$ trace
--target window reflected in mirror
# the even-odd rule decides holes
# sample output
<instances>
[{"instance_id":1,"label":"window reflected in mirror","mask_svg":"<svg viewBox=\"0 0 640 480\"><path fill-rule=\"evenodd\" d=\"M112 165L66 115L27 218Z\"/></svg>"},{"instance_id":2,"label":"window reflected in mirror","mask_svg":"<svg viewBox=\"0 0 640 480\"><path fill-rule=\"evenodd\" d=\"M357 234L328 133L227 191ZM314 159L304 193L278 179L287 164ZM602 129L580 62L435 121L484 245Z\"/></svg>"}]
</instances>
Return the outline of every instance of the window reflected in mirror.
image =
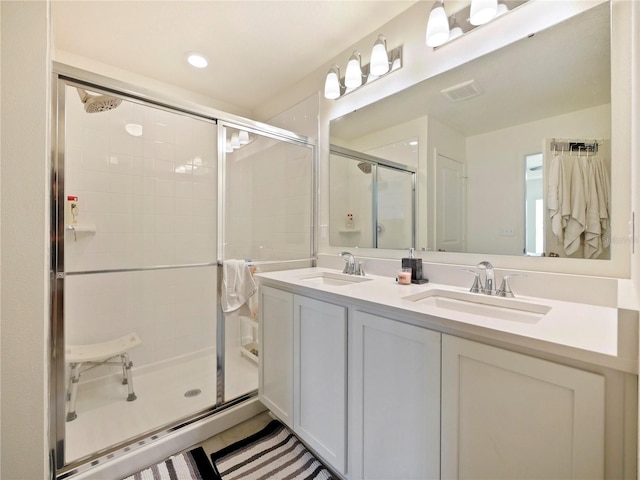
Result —
<instances>
[{"instance_id":1,"label":"window reflected in mirror","mask_svg":"<svg viewBox=\"0 0 640 480\"><path fill-rule=\"evenodd\" d=\"M544 252L544 213L543 190L543 153L530 154L525 156L525 254L531 256L542 256Z\"/></svg>"}]
</instances>

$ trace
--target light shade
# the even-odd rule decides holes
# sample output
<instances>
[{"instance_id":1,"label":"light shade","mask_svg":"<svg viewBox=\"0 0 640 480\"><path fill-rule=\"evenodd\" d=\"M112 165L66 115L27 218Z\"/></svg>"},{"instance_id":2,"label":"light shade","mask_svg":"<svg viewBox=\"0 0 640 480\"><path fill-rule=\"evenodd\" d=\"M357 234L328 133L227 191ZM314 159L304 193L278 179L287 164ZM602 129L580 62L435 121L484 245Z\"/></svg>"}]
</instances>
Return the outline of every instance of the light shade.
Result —
<instances>
[{"instance_id":1,"label":"light shade","mask_svg":"<svg viewBox=\"0 0 640 480\"><path fill-rule=\"evenodd\" d=\"M444 8L443 3L436 3L432 9L429 16L426 33L426 43L428 46L435 47L442 45L449 39L449 21Z\"/></svg>"},{"instance_id":2,"label":"light shade","mask_svg":"<svg viewBox=\"0 0 640 480\"><path fill-rule=\"evenodd\" d=\"M249 134L247 131L241 130L239 133L239 141L240 145L245 145L249 143Z\"/></svg>"},{"instance_id":3,"label":"light shade","mask_svg":"<svg viewBox=\"0 0 640 480\"><path fill-rule=\"evenodd\" d=\"M337 99L340 95L340 75L338 66L333 66L329 71L326 78L325 83L324 96L328 99Z\"/></svg>"},{"instance_id":4,"label":"light shade","mask_svg":"<svg viewBox=\"0 0 640 480\"><path fill-rule=\"evenodd\" d=\"M469 21L472 25L482 25L492 20L495 16L497 12L497 0L472 0Z\"/></svg>"},{"instance_id":5,"label":"light shade","mask_svg":"<svg viewBox=\"0 0 640 480\"><path fill-rule=\"evenodd\" d=\"M362 85L362 71L360 59L360 52L354 51L348 62L346 69L345 76L345 86L348 88L356 88Z\"/></svg>"},{"instance_id":6,"label":"light shade","mask_svg":"<svg viewBox=\"0 0 640 480\"><path fill-rule=\"evenodd\" d=\"M380 76L386 74L389 70L389 60L386 45L386 40L383 35L379 35L372 49L370 65L370 73L375 76Z\"/></svg>"}]
</instances>

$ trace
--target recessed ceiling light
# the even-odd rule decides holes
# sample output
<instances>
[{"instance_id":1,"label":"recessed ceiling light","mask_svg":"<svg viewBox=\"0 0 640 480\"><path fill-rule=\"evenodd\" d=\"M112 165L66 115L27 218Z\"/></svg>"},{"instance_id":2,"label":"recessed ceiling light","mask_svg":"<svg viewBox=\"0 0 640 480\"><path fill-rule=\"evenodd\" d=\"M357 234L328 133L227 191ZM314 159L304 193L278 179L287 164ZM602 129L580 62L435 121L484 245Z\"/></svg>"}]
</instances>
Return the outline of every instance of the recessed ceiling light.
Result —
<instances>
[{"instance_id":1,"label":"recessed ceiling light","mask_svg":"<svg viewBox=\"0 0 640 480\"><path fill-rule=\"evenodd\" d=\"M189 53L187 57L187 61L193 66L197 68L204 68L208 66L208 62L206 58L200 54L196 53Z\"/></svg>"}]
</instances>

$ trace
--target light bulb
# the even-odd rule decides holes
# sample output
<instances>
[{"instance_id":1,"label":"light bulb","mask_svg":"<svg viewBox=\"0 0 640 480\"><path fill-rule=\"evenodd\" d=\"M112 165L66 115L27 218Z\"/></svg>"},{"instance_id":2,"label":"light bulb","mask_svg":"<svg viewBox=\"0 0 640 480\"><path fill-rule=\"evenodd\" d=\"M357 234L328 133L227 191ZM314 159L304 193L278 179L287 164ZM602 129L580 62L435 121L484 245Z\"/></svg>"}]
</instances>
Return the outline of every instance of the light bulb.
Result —
<instances>
[{"instance_id":1,"label":"light bulb","mask_svg":"<svg viewBox=\"0 0 640 480\"><path fill-rule=\"evenodd\" d=\"M441 3L435 5L432 9L429 16L426 33L426 43L428 46L435 47L442 45L449 39L449 23L443 4Z\"/></svg>"},{"instance_id":2,"label":"light bulb","mask_svg":"<svg viewBox=\"0 0 640 480\"><path fill-rule=\"evenodd\" d=\"M362 72L360 62L360 55L358 51L354 51L348 62L345 74L345 86L348 88L356 88L362 85Z\"/></svg>"},{"instance_id":3,"label":"light bulb","mask_svg":"<svg viewBox=\"0 0 640 480\"><path fill-rule=\"evenodd\" d=\"M389 70L389 64L388 53L386 47L386 42L384 36L380 35L379 36L372 49L370 65L370 73L375 76L380 76L386 74Z\"/></svg>"},{"instance_id":4,"label":"light bulb","mask_svg":"<svg viewBox=\"0 0 640 480\"><path fill-rule=\"evenodd\" d=\"M330 69L326 77L324 94L326 99L336 99L340 97L340 93L339 70L337 66Z\"/></svg>"}]
</instances>

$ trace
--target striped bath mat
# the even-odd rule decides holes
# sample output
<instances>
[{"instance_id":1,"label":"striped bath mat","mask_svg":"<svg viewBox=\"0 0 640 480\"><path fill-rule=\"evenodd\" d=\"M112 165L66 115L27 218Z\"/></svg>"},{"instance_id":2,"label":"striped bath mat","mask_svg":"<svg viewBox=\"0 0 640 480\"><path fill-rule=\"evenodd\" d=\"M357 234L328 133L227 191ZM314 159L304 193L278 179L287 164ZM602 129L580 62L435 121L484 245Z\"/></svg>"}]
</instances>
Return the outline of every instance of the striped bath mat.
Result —
<instances>
[{"instance_id":1,"label":"striped bath mat","mask_svg":"<svg viewBox=\"0 0 640 480\"><path fill-rule=\"evenodd\" d=\"M218 476L213 478L219 480L312 480L337 480L304 446L284 425L277 420L273 420L262 430L211 455L214 467Z\"/></svg>"},{"instance_id":2,"label":"striped bath mat","mask_svg":"<svg viewBox=\"0 0 640 480\"><path fill-rule=\"evenodd\" d=\"M126 478L125 480L210 480L216 477L206 453L201 446L192 450L171 457L162 462L152 466Z\"/></svg>"}]
</instances>

